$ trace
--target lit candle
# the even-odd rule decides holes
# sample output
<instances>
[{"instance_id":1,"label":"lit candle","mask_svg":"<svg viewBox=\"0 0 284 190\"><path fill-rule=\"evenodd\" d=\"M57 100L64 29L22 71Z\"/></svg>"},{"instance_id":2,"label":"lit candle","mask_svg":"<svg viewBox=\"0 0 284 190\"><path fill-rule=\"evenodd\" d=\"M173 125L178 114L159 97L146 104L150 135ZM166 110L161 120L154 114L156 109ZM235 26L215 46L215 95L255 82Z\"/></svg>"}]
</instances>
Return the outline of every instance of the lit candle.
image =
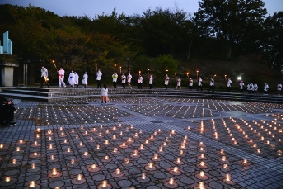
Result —
<instances>
[{"instance_id":1,"label":"lit candle","mask_svg":"<svg viewBox=\"0 0 284 190\"><path fill-rule=\"evenodd\" d=\"M73 159L71 159L71 164L74 164L75 162L75 160Z\"/></svg>"},{"instance_id":2,"label":"lit candle","mask_svg":"<svg viewBox=\"0 0 284 190\"><path fill-rule=\"evenodd\" d=\"M143 148L143 144L141 144L140 147L141 150L145 149Z\"/></svg>"},{"instance_id":3,"label":"lit candle","mask_svg":"<svg viewBox=\"0 0 284 190\"><path fill-rule=\"evenodd\" d=\"M118 176L120 173L120 169L118 167L115 172Z\"/></svg>"},{"instance_id":4,"label":"lit candle","mask_svg":"<svg viewBox=\"0 0 284 190\"><path fill-rule=\"evenodd\" d=\"M109 159L109 156L106 155L104 159L107 160Z\"/></svg>"},{"instance_id":5,"label":"lit candle","mask_svg":"<svg viewBox=\"0 0 284 190\"><path fill-rule=\"evenodd\" d=\"M200 177L204 177L204 171L201 171L200 173Z\"/></svg>"},{"instance_id":6,"label":"lit candle","mask_svg":"<svg viewBox=\"0 0 284 190\"><path fill-rule=\"evenodd\" d=\"M158 159L158 155L156 154L155 153L153 159L156 160Z\"/></svg>"},{"instance_id":7,"label":"lit candle","mask_svg":"<svg viewBox=\"0 0 284 190\"><path fill-rule=\"evenodd\" d=\"M78 174L77 177L77 181L81 181L82 179L82 174Z\"/></svg>"},{"instance_id":8,"label":"lit candle","mask_svg":"<svg viewBox=\"0 0 284 190\"><path fill-rule=\"evenodd\" d=\"M2 149L4 145L2 144L0 144L0 148Z\"/></svg>"},{"instance_id":9,"label":"lit candle","mask_svg":"<svg viewBox=\"0 0 284 190\"><path fill-rule=\"evenodd\" d=\"M30 187L34 188L35 186L35 181L31 181L30 183Z\"/></svg>"},{"instance_id":10,"label":"lit candle","mask_svg":"<svg viewBox=\"0 0 284 190\"><path fill-rule=\"evenodd\" d=\"M226 157L224 156L222 156L222 161L226 161Z\"/></svg>"},{"instance_id":11,"label":"lit candle","mask_svg":"<svg viewBox=\"0 0 284 190\"><path fill-rule=\"evenodd\" d=\"M51 144L49 144L49 149L53 149L53 145Z\"/></svg>"},{"instance_id":12,"label":"lit candle","mask_svg":"<svg viewBox=\"0 0 284 190\"><path fill-rule=\"evenodd\" d=\"M86 152L85 151L84 156L88 156L88 152Z\"/></svg>"},{"instance_id":13,"label":"lit candle","mask_svg":"<svg viewBox=\"0 0 284 190\"><path fill-rule=\"evenodd\" d=\"M91 167L92 169L96 169L96 164L93 164Z\"/></svg>"},{"instance_id":14,"label":"lit candle","mask_svg":"<svg viewBox=\"0 0 284 190\"><path fill-rule=\"evenodd\" d=\"M153 168L153 163L148 163L148 166L150 169Z\"/></svg>"},{"instance_id":15,"label":"lit candle","mask_svg":"<svg viewBox=\"0 0 284 190\"><path fill-rule=\"evenodd\" d=\"M124 160L125 164L128 164L129 162L129 158L125 158Z\"/></svg>"},{"instance_id":16,"label":"lit candle","mask_svg":"<svg viewBox=\"0 0 284 190\"><path fill-rule=\"evenodd\" d=\"M20 151L20 147L16 147L16 151Z\"/></svg>"},{"instance_id":17,"label":"lit candle","mask_svg":"<svg viewBox=\"0 0 284 190\"><path fill-rule=\"evenodd\" d=\"M171 177L169 182L172 186L174 183L174 179L172 178Z\"/></svg>"},{"instance_id":18,"label":"lit candle","mask_svg":"<svg viewBox=\"0 0 284 190\"><path fill-rule=\"evenodd\" d=\"M5 180L5 182L10 182L11 178L10 177L6 177Z\"/></svg>"},{"instance_id":19,"label":"lit candle","mask_svg":"<svg viewBox=\"0 0 284 190\"><path fill-rule=\"evenodd\" d=\"M32 163L31 165L31 169L35 169L35 163Z\"/></svg>"},{"instance_id":20,"label":"lit candle","mask_svg":"<svg viewBox=\"0 0 284 190\"><path fill-rule=\"evenodd\" d=\"M116 138L115 134L114 136L113 134L113 140L117 139Z\"/></svg>"},{"instance_id":21,"label":"lit candle","mask_svg":"<svg viewBox=\"0 0 284 190\"><path fill-rule=\"evenodd\" d=\"M71 152L71 148L68 148L67 151L69 154Z\"/></svg>"},{"instance_id":22,"label":"lit candle","mask_svg":"<svg viewBox=\"0 0 284 190\"><path fill-rule=\"evenodd\" d=\"M145 144L149 144L149 141L147 140L146 139Z\"/></svg>"},{"instance_id":23,"label":"lit candle","mask_svg":"<svg viewBox=\"0 0 284 190\"><path fill-rule=\"evenodd\" d=\"M199 189L204 189L204 182L199 182Z\"/></svg>"},{"instance_id":24,"label":"lit candle","mask_svg":"<svg viewBox=\"0 0 284 190\"><path fill-rule=\"evenodd\" d=\"M231 181L230 174L226 174L226 181L229 182Z\"/></svg>"},{"instance_id":25,"label":"lit candle","mask_svg":"<svg viewBox=\"0 0 284 190\"><path fill-rule=\"evenodd\" d=\"M183 150L180 150L180 155L183 155Z\"/></svg>"},{"instance_id":26,"label":"lit candle","mask_svg":"<svg viewBox=\"0 0 284 190\"><path fill-rule=\"evenodd\" d=\"M97 145L96 148L98 151L100 149L100 145Z\"/></svg>"},{"instance_id":27,"label":"lit candle","mask_svg":"<svg viewBox=\"0 0 284 190\"><path fill-rule=\"evenodd\" d=\"M12 164L16 164L16 159L13 159L12 162Z\"/></svg>"},{"instance_id":28,"label":"lit candle","mask_svg":"<svg viewBox=\"0 0 284 190\"><path fill-rule=\"evenodd\" d=\"M52 139L52 137L49 137L50 142Z\"/></svg>"},{"instance_id":29,"label":"lit candle","mask_svg":"<svg viewBox=\"0 0 284 190\"><path fill-rule=\"evenodd\" d=\"M177 164L181 163L179 156L176 161L176 163L179 163Z\"/></svg>"},{"instance_id":30,"label":"lit candle","mask_svg":"<svg viewBox=\"0 0 284 190\"><path fill-rule=\"evenodd\" d=\"M103 181L101 187L105 188L106 186L107 188L107 182L105 181Z\"/></svg>"},{"instance_id":31,"label":"lit candle","mask_svg":"<svg viewBox=\"0 0 284 190\"><path fill-rule=\"evenodd\" d=\"M146 174L144 173L142 173L142 179L145 179L146 178Z\"/></svg>"},{"instance_id":32,"label":"lit candle","mask_svg":"<svg viewBox=\"0 0 284 190\"><path fill-rule=\"evenodd\" d=\"M107 140L106 139L104 144L107 145L109 144L109 141Z\"/></svg>"},{"instance_id":33,"label":"lit candle","mask_svg":"<svg viewBox=\"0 0 284 190\"><path fill-rule=\"evenodd\" d=\"M53 168L53 170L52 175L55 176L57 175L57 171L56 168Z\"/></svg>"},{"instance_id":34,"label":"lit candle","mask_svg":"<svg viewBox=\"0 0 284 190\"><path fill-rule=\"evenodd\" d=\"M223 164L223 168L226 169L227 168L227 164Z\"/></svg>"},{"instance_id":35,"label":"lit candle","mask_svg":"<svg viewBox=\"0 0 284 190\"><path fill-rule=\"evenodd\" d=\"M203 161L200 163L200 166L204 167L203 166L205 165Z\"/></svg>"}]
</instances>

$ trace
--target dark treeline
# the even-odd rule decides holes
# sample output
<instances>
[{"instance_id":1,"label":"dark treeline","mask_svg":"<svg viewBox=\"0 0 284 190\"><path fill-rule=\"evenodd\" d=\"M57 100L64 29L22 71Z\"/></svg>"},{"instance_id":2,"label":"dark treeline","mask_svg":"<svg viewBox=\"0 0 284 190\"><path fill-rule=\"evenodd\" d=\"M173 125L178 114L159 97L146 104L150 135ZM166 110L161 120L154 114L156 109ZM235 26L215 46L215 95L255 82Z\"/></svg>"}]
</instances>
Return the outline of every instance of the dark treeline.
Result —
<instances>
[{"instance_id":1,"label":"dark treeline","mask_svg":"<svg viewBox=\"0 0 284 190\"><path fill-rule=\"evenodd\" d=\"M149 69L156 75L162 75L165 69L169 69L169 75L178 72L178 60L205 59L234 59L240 56L253 55L260 55L262 60L275 69L280 70L283 64L283 12L278 12L265 18L267 12L261 0L200 0L198 12L191 15L178 8L164 10L160 8L153 10L148 10L141 15L132 15L118 14L115 9L111 14L98 14L95 18L70 16L60 17L52 12L32 6L22 7L7 5L0 5L0 33L10 30L10 38L13 42L13 53L24 59L40 59L49 65L49 69L55 69L52 63L54 59L57 67L61 64L67 71L73 69L80 73L87 71L91 76L95 74L97 68L103 69L105 74L111 74L114 70L119 72L119 66L126 73L129 58L131 70L136 73L140 70L145 73Z\"/></svg>"}]
</instances>

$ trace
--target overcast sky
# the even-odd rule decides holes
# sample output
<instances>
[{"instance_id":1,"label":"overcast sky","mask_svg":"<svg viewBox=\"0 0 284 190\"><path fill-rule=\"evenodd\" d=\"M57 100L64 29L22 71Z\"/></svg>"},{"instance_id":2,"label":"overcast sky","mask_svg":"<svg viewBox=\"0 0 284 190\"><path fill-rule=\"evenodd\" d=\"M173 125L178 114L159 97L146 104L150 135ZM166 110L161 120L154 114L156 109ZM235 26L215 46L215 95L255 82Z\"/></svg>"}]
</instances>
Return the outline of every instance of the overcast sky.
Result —
<instances>
[{"instance_id":1,"label":"overcast sky","mask_svg":"<svg viewBox=\"0 0 284 190\"><path fill-rule=\"evenodd\" d=\"M116 12L120 14L123 12L127 16L135 14L143 15L141 14L149 8L154 10L158 7L174 9L176 5L180 9L192 14L198 11L199 6L198 4L199 0L0 0L0 4L10 4L27 7L30 4L37 7L41 7L48 11L53 12L60 16L68 15L66 16L82 16L86 15L92 18L99 14L105 13L106 14L110 14L116 7ZM265 7L267 10L268 14L273 15L274 11L275 12L283 11L283 0L263 0L265 3Z\"/></svg>"}]
</instances>

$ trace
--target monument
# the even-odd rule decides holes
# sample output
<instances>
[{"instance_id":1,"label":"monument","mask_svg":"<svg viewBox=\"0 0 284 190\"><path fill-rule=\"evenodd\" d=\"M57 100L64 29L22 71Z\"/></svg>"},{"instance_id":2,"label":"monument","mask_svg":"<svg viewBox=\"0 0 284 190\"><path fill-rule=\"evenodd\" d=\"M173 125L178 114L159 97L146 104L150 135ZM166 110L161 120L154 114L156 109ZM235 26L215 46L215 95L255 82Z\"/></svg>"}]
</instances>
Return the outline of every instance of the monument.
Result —
<instances>
[{"instance_id":1,"label":"monument","mask_svg":"<svg viewBox=\"0 0 284 190\"><path fill-rule=\"evenodd\" d=\"M17 60L17 56L13 55L12 54L12 42L8 37L9 32L7 30L4 34L3 32L3 46L1 46L1 40L0 43L0 66L1 70L0 75L0 86L6 87L10 87L13 86L13 79L14 71L14 67L19 67L18 61Z\"/></svg>"}]
</instances>

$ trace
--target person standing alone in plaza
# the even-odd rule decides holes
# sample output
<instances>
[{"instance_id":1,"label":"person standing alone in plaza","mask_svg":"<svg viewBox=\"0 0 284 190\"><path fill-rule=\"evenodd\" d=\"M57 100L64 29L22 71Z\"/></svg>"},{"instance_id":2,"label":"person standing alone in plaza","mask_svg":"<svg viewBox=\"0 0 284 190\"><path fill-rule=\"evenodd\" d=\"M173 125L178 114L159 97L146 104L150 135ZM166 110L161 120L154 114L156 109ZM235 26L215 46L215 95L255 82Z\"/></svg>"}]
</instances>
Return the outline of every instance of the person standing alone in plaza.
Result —
<instances>
[{"instance_id":1,"label":"person standing alone in plaza","mask_svg":"<svg viewBox=\"0 0 284 190\"><path fill-rule=\"evenodd\" d=\"M63 85L65 89L66 87L66 86L64 82L64 75L65 71L64 71L62 66L61 65L59 72L58 70L59 78L59 87L60 89L61 85Z\"/></svg>"},{"instance_id":2,"label":"person standing alone in plaza","mask_svg":"<svg viewBox=\"0 0 284 190\"><path fill-rule=\"evenodd\" d=\"M101 88L101 80L102 74L100 69L98 69L98 71L96 75L97 77L96 76L97 84L97 88Z\"/></svg>"},{"instance_id":3,"label":"person standing alone in plaza","mask_svg":"<svg viewBox=\"0 0 284 190\"><path fill-rule=\"evenodd\" d=\"M128 80L128 84L130 88L132 88L131 85L132 74L131 76L130 72L127 78Z\"/></svg>"},{"instance_id":4,"label":"person standing alone in plaza","mask_svg":"<svg viewBox=\"0 0 284 190\"><path fill-rule=\"evenodd\" d=\"M48 74L48 70L42 66L41 71L41 76L40 85L42 89L43 87L43 83L46 83L48 86L49 89L49 84L48 79L49 81Z\"/></svg>"},{"instance_id":5,"label":"person standing alone in plaza","mask_svg":"<svg viewBox=\"0 0 284 190\"><path fill-rule=\"evenodd\" d=\"M138 89L141 88L142 90L143 79L144 78L140 75L139 74L138 81Z\"/></svg>"},{"instance_id":6,"label":"person standing alone in plaza","mask_svg":"<svg viewBox=\"0 0 284 190\"><path fill-rule=\"evenodd\" d=\"M103 88L101 88L101 104L102 106L104 101L106 103L108 100L109 102L108 93L108 87L107 89L106 85L105 83Z\"/></svg>"}]
</instances>

